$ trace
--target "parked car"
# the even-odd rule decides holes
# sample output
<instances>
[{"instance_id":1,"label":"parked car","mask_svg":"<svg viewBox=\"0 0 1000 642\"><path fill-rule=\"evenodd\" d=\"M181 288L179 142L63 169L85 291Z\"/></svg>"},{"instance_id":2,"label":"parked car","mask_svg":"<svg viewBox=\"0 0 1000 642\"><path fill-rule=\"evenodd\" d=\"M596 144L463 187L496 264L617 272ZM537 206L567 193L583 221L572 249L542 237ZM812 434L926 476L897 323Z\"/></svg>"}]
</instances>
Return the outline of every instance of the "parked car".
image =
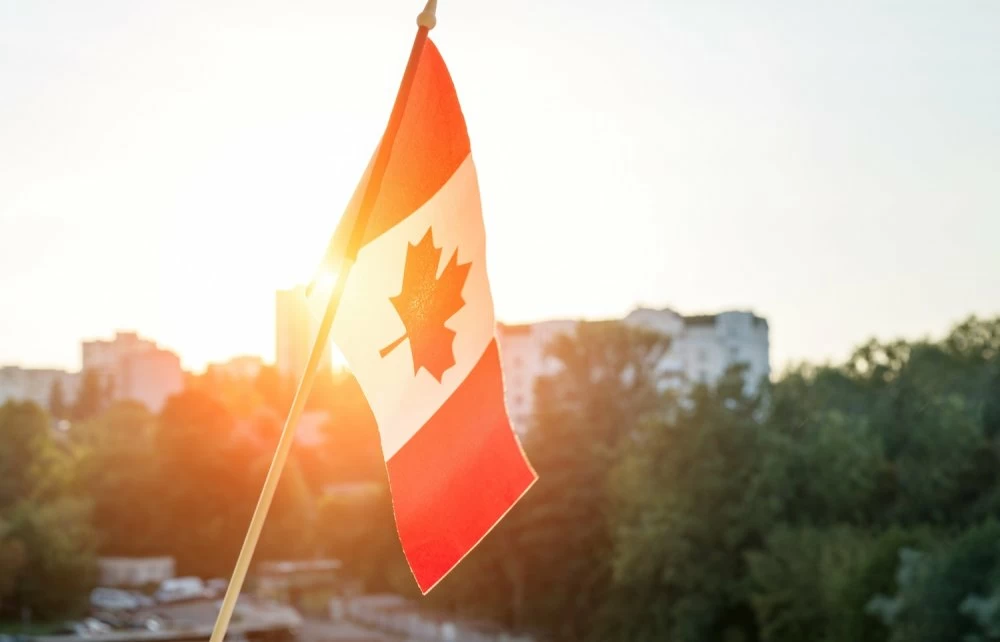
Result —
<instances>
[{"instance_id":1,"label":"parked car","mask_svg":"<svg viewBox=\"0 0 1000 642\"><path fill-rule=\"evenodd\" d=\"M97 610L118 611L125 611L137 609L141 606L140 601L130 592L123 590L111 588L99 588L94 589L90 595L90 603L93 609Z\"/></svg>"},{"instance_id":2,"label":"parked car","mask_svg":"<svg viewBox=\"0 0 1000 642\"><path fill-rule=\"evenodd\" d=\"M181 577L164 580L154 595L157 602L164 603L201 599L210 597L210 593L201 579L197 577Z\"/></svg>"}]
</instances>

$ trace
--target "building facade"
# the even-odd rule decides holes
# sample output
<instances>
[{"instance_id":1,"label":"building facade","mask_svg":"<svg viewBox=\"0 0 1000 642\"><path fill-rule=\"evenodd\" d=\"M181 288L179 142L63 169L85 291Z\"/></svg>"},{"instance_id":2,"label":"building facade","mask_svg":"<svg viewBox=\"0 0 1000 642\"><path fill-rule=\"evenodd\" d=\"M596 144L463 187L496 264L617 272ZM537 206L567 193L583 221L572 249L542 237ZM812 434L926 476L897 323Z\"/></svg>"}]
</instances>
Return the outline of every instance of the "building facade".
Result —
<instances>
[{"instance_id":1,"label":"building facade","mask_svg":"<svg viewBox=\"0 0 1000 642\"><path fill-rule=\"evenodd\" d=\"M747 311L729 311L711 315L684 316L670 309L660 310L641 308L624 317L623 322L633 326L657 331L671 337L670 347L660 362L659 369L667 386L683 395L698 384L714 385L731 366L741 364L746 367L746 390L753 394L770 375L769 346L769 328L765 319ZM573 333L578 322L573 320L551 320L538 323L498 326L498 336L504 372L506 401L512 422L520 433L529 425L534 406L534 384L538 377L557 373L559 363L546 355L546 347L557 335Z\"/></svg>"},{"instance_id":2,"label":"building facade","mask_svg":"<svg viewBox=\"0 0 1000 642\"><path fill-rule=\"evenodd\" d=\"M304 287L299 286L288 290L279 290L276 294L276 366L281 376L296 379L302 375L311 352L313 342L319 330L319 321L309 308ZM331 371L331 349L329 343L325 349L319 368L327 371Z\"/></svg>"},{"instance_id":3,"label":"building facade","mask_svg":"<svg viewBox=\"0 0 1000 642\"><path fill-rule=\"evenodd\" d=\"M99 373L103 384L109 388L111 400L131 400L140 402L153 412L159 412L169 397L181 392L184 387L184 376L179 357L173 352L159 348L153 341L140 338L135 332L117 332L112 340L94 340L82 342L83 372L92 371Z\"/></svg>"},{"instance_id":4,"label":"building facade","mask_svg":"<svg viewBox=\"0 0 1000 642\"><path fill-rule=\"evenodd\" d=\"M534 384L538 377L553 374L558 371L558 363L550 357L546 356L546 347L555 337L565 334L572 334L577 322L570 320L552 320L537 323L517 325L506 325L498 324L498 341L504 378L505 394L507 407L513 426L521 432L529 423L534 408Z\"/></svg>"},{"instance_id":5,"label":"building facade","mask_svg":"<svg viewBox=\"0 0 1000 642\"><path fill-rule=\"evenodd\" d=\"M31 401L44 408L51 410L49 406L53 387L58 383L61 389L62 399L65 406L71 405L76 397L80 379L79 374L56 369L32 369L15 366L0 367L0 406L8 400L17 401Z\"/></svg>"}]
</instances>

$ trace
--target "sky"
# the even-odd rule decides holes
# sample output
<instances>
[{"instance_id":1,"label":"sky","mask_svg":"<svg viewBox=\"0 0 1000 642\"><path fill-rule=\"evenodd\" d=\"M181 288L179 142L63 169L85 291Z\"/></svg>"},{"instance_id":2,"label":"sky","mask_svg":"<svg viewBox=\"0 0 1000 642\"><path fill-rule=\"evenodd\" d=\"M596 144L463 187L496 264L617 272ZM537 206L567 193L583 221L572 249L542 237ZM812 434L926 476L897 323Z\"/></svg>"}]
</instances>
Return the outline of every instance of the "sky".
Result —
<instances>
[{"instance_id":1,"label":"sky","mask_svg":"<svg viewBox=\"0 0 1000 642\"><path fill-rule=\"evenodd\" d=\"M670 307L686 315L745 308L769 319L773 368L793 362L839 360L866 338L939 336L967 315L1000 315L1000 4L991 0L854 2L631 0L509 0L502 2L440 0L434 38L451 70L466 117L481 185L490 276L498 320L518 323L555 317L600 318L621 316L638 306ZM307 281L383 130L413 38L420 0L52 1L0 1L0 364L79 368L81 338L109 337L117 328L135 330L178 352L190 370L239 354L274 355L274 291Z\"/></svg>"}]
</instances>

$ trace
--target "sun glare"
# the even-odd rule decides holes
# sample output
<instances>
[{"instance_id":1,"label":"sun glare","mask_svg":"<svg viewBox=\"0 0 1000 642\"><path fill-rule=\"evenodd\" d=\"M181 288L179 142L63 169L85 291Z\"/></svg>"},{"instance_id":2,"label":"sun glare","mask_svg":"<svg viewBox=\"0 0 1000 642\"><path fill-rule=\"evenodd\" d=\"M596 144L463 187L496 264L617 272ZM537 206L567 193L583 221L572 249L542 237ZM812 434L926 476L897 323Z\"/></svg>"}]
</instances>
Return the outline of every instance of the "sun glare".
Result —
<instances>
[{"instance_id":1,"label":"sun glare","mask_svg":"<svg viewBox=\"0 0 1000 642\"><path fill-rule=\"evenodd\" d=\"M307 305L316 322L321 320L337 279L337 271L322 268L318 273L310 288L307 289ZM335 371L350 371L345 356L332 340L329 342L331 365Z\"/></svg>"}]
</instances>

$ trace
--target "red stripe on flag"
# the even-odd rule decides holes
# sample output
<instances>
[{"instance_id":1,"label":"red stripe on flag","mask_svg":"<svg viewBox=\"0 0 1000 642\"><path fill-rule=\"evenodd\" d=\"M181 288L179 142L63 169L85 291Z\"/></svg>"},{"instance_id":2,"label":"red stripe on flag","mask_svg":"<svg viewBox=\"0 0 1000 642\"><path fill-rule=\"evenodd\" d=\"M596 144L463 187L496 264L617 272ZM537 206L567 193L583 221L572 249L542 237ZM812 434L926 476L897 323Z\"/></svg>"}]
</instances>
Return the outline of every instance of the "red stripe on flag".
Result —
<instances>
[{"instance_id":1,"label":"red stripe on flag","mask_svg":"<svg viewBox=\"0 0 1000 642\"><path fill-rule=\"evenodd\" d=\"M438 192L470 153L470 144L465 121L452 80L444 61L433 42L428 38L423 48L399 129L393 142L389 160L371 218L366 229L365 242L370 241L411 214Z\"/></svg>"},{"instance_id":2,"label":"red stripe on flag","mask_svg":"<svg viewBox=\"0 0 1000 642\"><path fill-rule=\"evenodd\" d=\"M502 376L497 346L494 340L466 379L428 422L387 462L397 526L403 549L419 586L425 594L442 578L482 539L534 482L536 475L530 467L510 426L504 403Z\"/></svg>"},{"instance_id":3,"label":"red stripe on flag","mask_svg":"<svg viewBox=\"0 0 1000 642\"><path fill-rule=\"evenodd\" d=\"M428 39L423 48L410 92L404 108L404 114L394 141L378 195L366 228L364 243L371 241L414 212L440 190L470 153L470 143L465 122L456 91L444 61L433 42ZM370 165L350 202L339 227L353 227L370 174Z\"/></svg>"},{"instance_id":4,"label":"red stripe on flag","mask_svg":"<svg viewBox=\"0 0 1000 642\"><path fill-rule=\"evenodd\" d=\"M453 82L441 55L432 41L427 39L424 46L382 181L363 239L363 244L370 242L413 213L440 190L470 153L470 144L465 121ZM340 221L321 264L321 269L336 270L354 226L378 150L377 148Z\"/></svg>"}]
</instances>

